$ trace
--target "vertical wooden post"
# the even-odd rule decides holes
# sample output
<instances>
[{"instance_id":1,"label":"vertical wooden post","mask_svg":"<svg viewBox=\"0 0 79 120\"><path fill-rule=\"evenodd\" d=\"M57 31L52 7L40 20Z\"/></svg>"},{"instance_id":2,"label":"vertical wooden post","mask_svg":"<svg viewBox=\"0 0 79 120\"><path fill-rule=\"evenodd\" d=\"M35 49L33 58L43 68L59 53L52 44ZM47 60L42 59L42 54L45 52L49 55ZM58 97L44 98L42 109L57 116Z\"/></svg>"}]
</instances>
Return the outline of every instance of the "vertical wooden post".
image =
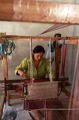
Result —
<instances>
[{"instance_id":1,"label":"vertical wooden post","mask_svg":"<svg viewBox=\"0 0 79 120\"><path fill-rule=\"evenodd\" d=\"M7 57L5 56L3 56L2 63L2 67L4 79L5 77L7 81L8 79L8 66Z\"/></svg>"},{"instance_id":2,"label":"vertical wooden post","mask_svg":"<svg viewBox=\"0 0 79 120\"><path fill-rule=\"evenodd\" d=\"M8 67L7 56L3 56L2 63L2 68L4 80L8 80ZM6 95L8 102L9 105L9 92L7 90L7 97Z\"/></svg>"},{"instance_id":3,"label":"vertical wooden post","mask_svg":"<svg viewBox=\"0 0 79 120\"><path fill-rule=\"evenodd\" d=\"M61 53L61 48L59 48L58 43L58 39L56 40L55 49L55 77L58 78L59 78L60 65L60 61Z\"/></svg>"}]
</instances>

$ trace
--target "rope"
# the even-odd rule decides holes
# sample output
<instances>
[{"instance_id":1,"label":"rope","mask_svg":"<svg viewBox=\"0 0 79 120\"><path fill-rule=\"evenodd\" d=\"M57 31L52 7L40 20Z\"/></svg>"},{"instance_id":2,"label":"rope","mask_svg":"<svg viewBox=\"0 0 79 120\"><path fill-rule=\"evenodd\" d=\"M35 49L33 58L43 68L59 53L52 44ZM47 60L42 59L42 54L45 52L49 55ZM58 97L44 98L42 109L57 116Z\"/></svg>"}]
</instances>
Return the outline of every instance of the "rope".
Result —
<instances>
[{"instance_id":1,"label":"rope","mask_svg":"<svg viewBox=\"0 0 79 120\"><path fill-rule=\"evenodd\" d=\"M38 36L46 33L49 32L63 28L68 26L70 25L58 24L54 24L54 25L40 34Z\"/></svg>"}]
</instances>

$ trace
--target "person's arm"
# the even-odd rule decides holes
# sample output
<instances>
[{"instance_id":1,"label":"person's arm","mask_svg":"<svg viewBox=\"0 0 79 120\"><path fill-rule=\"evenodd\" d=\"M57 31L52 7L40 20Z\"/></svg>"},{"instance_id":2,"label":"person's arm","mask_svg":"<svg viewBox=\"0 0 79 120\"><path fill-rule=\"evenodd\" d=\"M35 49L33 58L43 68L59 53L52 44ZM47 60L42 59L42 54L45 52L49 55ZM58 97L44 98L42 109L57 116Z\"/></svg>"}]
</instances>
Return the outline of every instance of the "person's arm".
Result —
<instances>
[{"instance_id":1,"label":"person's arm","mask_svg":"<svg viewBox=\"0 0 79 120\"><path fill-rule=\"evenodd\" d=\"M26 57L20 64L20 65L16 67L15 72L16 75L19 75L25 77L26 75L27 68L28 64L28 59Z\"/></svg>"},{"instance_id":2,"label":"person's arm","mask_svg":"<svg viewBox=\"0 0 79 120\"><path fill-rule=\"evenodd\" d=\"M47 72L49 79L50 79L52 75L52 81L55 77L55 75L53 70L52 68L52 73L50 75L50 63L48 59L46 59L46 66Z\"/></svg>"}]
</instances>

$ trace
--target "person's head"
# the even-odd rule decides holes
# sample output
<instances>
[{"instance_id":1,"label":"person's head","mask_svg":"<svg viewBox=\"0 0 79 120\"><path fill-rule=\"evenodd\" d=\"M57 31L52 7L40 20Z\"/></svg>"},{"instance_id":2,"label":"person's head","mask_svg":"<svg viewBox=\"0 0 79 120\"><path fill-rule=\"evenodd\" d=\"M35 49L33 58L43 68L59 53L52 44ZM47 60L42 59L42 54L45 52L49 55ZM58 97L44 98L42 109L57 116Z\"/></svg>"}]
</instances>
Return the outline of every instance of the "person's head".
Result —
<instances>
[{"instance_id":1,"label":"person's head","mask_svg":"<svg viewBox=\"0 0 79 120\"><path fill-rule=\"evenodd\" d=\"M54 33L54 37L61 37L61 34L60 33L56 33L55 35Z\"/></svg>"},{"instance_id":2,"label":"person's head","mask_svg":"<svg viewBox=\"0 0 79 120\"><path fill-rule=\"evenodd\" d=\"M33 49L33 54L34 58L36 61L40 61L42 58L45 52L45 49L42 47L44 46L38 45Z\"/></svg>"},{"instance_id":3,"label":"person's head","mask_svg":"<svg viewBox=\"0 0 79 120\"><path fill-rule=\"evenodd\" d=\"M60 33L56 33L55 35L54 33L54 37L61 37L61 34ZM54 49L56 46L56 41L54 41L53 43ZM61 44L58 45L60 49L62 46ZM59 40L61 40L60 38Z\"/></svg>"}]
</instances>

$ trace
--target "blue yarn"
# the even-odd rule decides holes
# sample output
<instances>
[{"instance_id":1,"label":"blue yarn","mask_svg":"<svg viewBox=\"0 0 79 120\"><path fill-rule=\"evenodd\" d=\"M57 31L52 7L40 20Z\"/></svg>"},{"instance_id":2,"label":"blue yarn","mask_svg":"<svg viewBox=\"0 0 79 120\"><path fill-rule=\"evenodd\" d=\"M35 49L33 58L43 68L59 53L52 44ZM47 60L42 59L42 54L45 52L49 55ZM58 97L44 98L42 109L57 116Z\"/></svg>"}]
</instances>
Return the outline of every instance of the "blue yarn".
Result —
<instances>
[{"instance_id":1,"label":"blue yarn","mask_svg":"<svg viewBox=\"0 0 79 120\"><path fill-rule=\"evenodd\" d=\"M54 41L53 43L49 41L48 45L48 49L51 49L51 52L54 52Z\"/></svg>"},{"instance_id":2,"label":"blue yarn","mask_svg":"<svg viewBox=\"0 0 79 120\"><path fill-rule=\"evenodd\" d=\"M6 110L6 112L5 112L2 120L15 120L17 116L17 111L14 109L10 110Z\"/></svg>"},{"instance_id":3,"label":"blue yarn","mask_svg":"<svg viewBox=\"0 0 79 120\"><path fill-rule=\"evenodd\" d=\"M50 41L49 40L48 47L46 55L46 59L47 57L49 60L50 56L50 52L53 53L54 51L54 46L52 42Z\"/></svg>"}]
</instances>

